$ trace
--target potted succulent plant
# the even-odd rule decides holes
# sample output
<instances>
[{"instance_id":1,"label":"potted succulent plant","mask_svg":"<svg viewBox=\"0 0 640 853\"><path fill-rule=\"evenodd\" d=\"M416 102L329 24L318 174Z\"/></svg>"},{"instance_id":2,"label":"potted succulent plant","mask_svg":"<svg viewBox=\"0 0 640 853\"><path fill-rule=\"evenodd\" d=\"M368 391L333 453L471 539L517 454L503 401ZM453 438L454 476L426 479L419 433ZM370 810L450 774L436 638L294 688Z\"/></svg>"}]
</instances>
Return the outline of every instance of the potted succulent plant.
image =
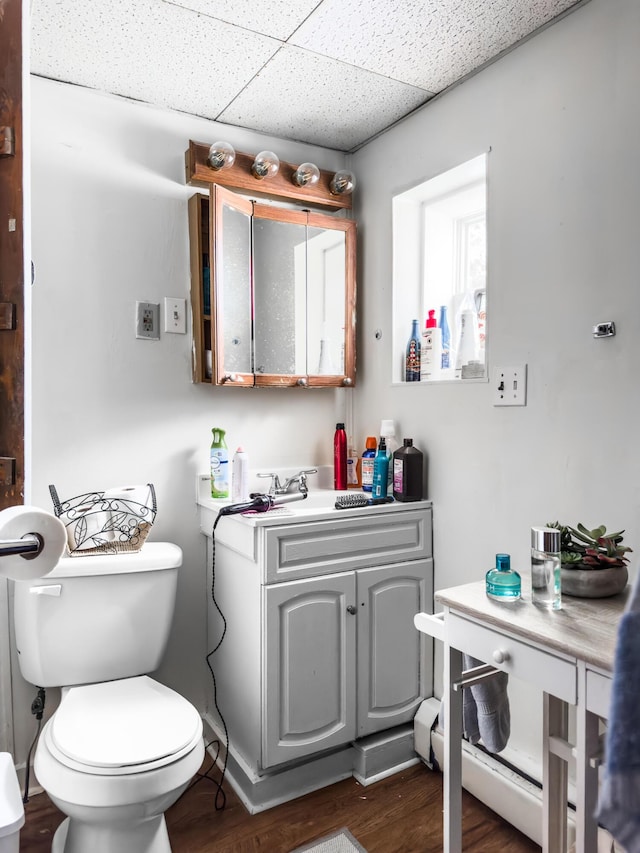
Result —
<instances>
[{"instance_id":1,"label":"potted succulent plant","mask_svg":"<svg viewBox=\"0 0 640 853\"><path fill-rule=\"evenodd\" d=\"M561 573L562 593L570 596L594 598L607 597L621 592L627 584L628 578L627 565L629 561L625 554L633 550L622 543L624 531L608 534L604 525L589 530L579 522L576 528L562 525L556 521L546 526L561 530Z\"/></svg>"}]
</instances>

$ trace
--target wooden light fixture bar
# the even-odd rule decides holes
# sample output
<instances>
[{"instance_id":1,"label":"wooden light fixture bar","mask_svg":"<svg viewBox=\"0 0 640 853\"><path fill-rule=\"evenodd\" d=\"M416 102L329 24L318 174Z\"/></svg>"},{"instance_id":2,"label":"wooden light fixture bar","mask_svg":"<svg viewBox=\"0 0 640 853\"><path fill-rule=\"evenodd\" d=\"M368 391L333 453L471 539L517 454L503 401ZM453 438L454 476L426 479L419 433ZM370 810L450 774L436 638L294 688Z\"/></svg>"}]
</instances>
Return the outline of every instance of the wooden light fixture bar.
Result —
<instances>
[{"instance_id":1,"label":"wooden light fixture bar","mask_svg":"<svg viewBox=\"0 0 640 853\"><path fill-rule=\"evenodd\" d=\"M236 151L235 163L230 168L215 170L208 163L210 144L191 141L185 154L186 176L187 183L194 186L206 186L217 184L249 193L256 196L287 199L298 202L311 204L329 208L351 210L352 206L352 195L333 195L330 190L330 182L336 172L321 170L319 181L314 185L299 186L293 182L293 175L299 164L294 165L281 160L278 173L273 177L260 180L255 178L251 170L255 156Z\"/></svg>"}]
</instances>

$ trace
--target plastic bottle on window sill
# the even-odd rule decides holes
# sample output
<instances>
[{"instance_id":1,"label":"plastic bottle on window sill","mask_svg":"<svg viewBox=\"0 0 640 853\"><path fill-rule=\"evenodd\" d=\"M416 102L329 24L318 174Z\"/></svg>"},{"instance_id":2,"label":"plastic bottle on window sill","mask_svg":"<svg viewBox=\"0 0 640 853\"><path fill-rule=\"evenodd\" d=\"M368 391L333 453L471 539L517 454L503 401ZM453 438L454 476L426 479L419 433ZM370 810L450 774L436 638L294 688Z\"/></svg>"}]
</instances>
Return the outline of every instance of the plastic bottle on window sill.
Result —
<instances>
[{"instance_id":1,"label":"plastic bottle on window sill","mask_svg":"<svg viewBox=\"0 0 640 853\"><path fill-rule=\"evenodd\" d=\"M445 370L450 368L450 347L451 343L450 332L447 315L447 307L443 305L440 309L440 321L439 326L441 330L441 344L442 348L441 355L441 369Z\"/></svg>"},{"instance_id":2,"label":"plastic bottle on window sill","mask_svg":"<svg viewBox=\"0 0 640 853\"><path fill-rule=\"evenodd\" d=\"M440 375L442 366L442 334L435 318L435 309L428 310L428 319L426 320L425 329L422 334L421 357L421 381L426 381L438 379Z\"/></svg>"},{"instance_id":3,"label":"plastic bottle on window sill","mask_svg":"<svg viewBox=\"0 0 640 853\"><path fill-rule=\"evenodd\" d=\"M420 381L421 359L421 340L418 325L418 319L412 320L412 331L406 347L405 368L405 382L411 382Z\"/></svg>"}]
</instances>

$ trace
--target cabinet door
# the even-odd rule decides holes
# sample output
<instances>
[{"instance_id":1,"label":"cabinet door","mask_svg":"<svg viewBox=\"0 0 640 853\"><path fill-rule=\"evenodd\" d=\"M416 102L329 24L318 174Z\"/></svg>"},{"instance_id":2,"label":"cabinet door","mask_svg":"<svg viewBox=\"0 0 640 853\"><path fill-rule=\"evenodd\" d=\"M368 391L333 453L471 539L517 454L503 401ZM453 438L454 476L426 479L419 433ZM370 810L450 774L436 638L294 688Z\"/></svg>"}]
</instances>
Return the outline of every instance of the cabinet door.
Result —
<instances>
[{"instance_id":1,"label":"cabinet door","mask_svg":"<svg viewBox=\"0 0 640 853\"><path fill-rule=\"evenodd\" d=\"M347 608L355 609L355 574L350 572L306 580L293 581L264 587L265 660L262 689L263 699L262 766L266 768L351 741L355 736L355 652L356 618Z\"/></svg>"},{"instance_id":2,"label":"cabinet door","mask_svg":"<svg viewBox=\"0 0 640 853\"><path fill-rule=\"evenodd\" d=\"M431 612L432 596L432 561L428 559L357 571L358 618L357 622L358 668L358 738L412 720L426 692L427 685L424 635L415 630L413 619L417 612Z\"/></svg>"}]
</instances>

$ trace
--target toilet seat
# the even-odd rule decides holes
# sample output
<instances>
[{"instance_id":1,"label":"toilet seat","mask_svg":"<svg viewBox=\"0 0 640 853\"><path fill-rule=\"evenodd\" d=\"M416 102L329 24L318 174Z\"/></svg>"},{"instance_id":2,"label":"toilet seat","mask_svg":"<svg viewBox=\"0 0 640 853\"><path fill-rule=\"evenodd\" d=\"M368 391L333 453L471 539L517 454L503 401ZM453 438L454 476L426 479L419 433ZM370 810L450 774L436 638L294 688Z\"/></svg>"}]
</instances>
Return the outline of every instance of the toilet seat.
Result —
<instances>
[{"instance_id":1,"label":"toilet seat","mask_svg":"<svg viewBox=\"0 0 640 853\"><path fill-rule=\"evenodd\" d=\"M114 681L69 688L43 733L49 751L59 762L72 769L95 775L127 775L157 769L177 760L192 751L202 737L202 721L195 707L176 692L145 675Z\"/></svg>"}]
</instances>

